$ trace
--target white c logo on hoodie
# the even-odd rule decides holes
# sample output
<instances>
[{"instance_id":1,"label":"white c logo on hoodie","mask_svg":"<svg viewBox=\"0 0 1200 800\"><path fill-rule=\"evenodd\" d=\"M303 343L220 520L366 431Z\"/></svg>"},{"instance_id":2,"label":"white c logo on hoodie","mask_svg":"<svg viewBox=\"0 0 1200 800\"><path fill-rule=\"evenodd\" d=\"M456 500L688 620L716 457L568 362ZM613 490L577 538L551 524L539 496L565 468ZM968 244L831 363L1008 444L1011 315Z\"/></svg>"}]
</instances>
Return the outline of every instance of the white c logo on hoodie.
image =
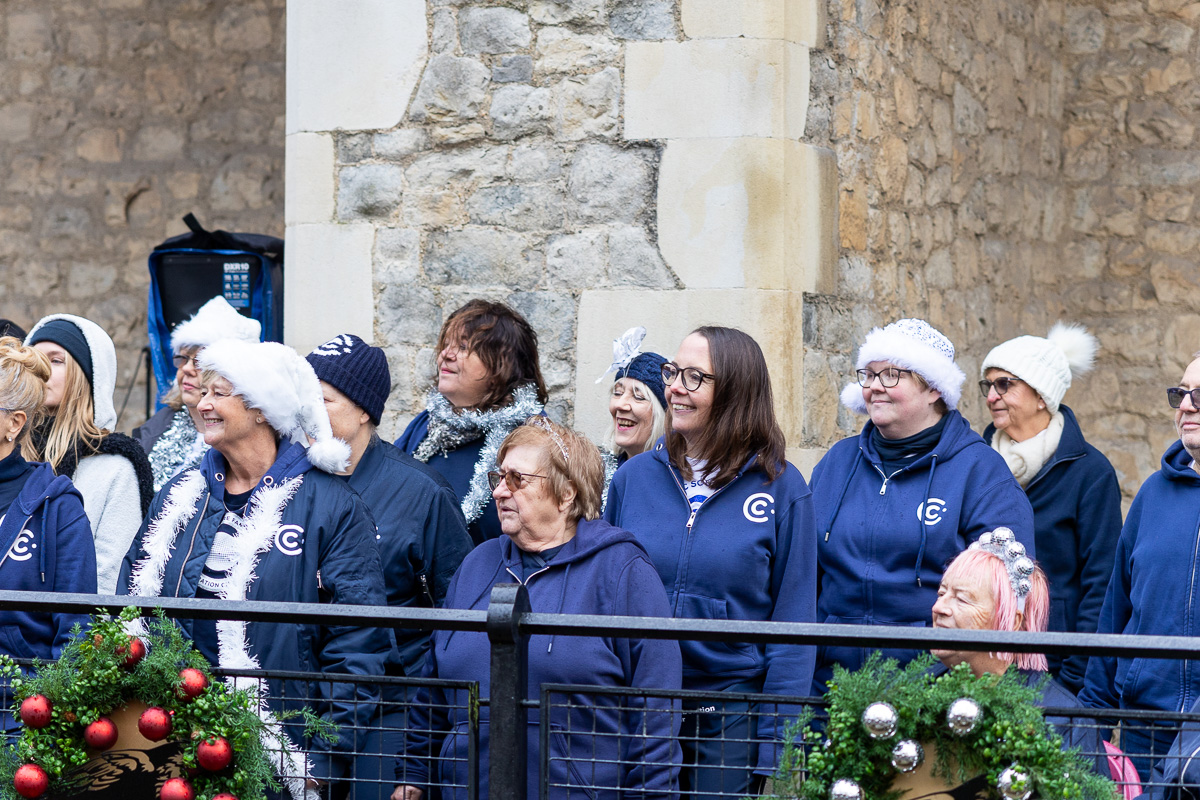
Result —
<instances>
[{"instance_id":1,"label":"white c logo on hoodie","mask_svg":"<svg viewBox=\"0 0 1200 800\"><path fill-rule=\"evenodd\" d=\"M304 530L300 525L282 525L278 530L275 542L277 549L283 554L289 556L299 556L303 550L303 538Z\"/></svg>"},{"instance_id":2,"label":"white c logo on hoodie","mask_svg":"<svg viewBox=\"0 0 1200 800\"><path fill-rule=\"evenodd\" d=\"M758 523L766 522L768 518L768 512L773 515L774 498L769 493L756 493L747 498L743 506L743 514L748 521Z\"/></svg>"},{"instance_id":3,"label":"white c logo on hoodie","mask_svg":"<svg viewBox=\"0 0 1200 800\"><path fill-rule=\"evenodd\" d=\"M917 509L917 513L918 519L928 526L933 526L940 522L947 509L946 503L943 499L930 497L927 502L919 505Z\"/></svg>"},{"instance_id":4,"label":"white c logo on hoodie","mask_svg":"<svg viewBox=\"0 0 1200 800\"><path fill-rule=\"evenodd\" d=\"M23 529L20 533L10 549L8 557L15 561L25 561L30 559L36 546L33 542L34 536L32 532L27 529Z\"/></svg>"}]
</instances>

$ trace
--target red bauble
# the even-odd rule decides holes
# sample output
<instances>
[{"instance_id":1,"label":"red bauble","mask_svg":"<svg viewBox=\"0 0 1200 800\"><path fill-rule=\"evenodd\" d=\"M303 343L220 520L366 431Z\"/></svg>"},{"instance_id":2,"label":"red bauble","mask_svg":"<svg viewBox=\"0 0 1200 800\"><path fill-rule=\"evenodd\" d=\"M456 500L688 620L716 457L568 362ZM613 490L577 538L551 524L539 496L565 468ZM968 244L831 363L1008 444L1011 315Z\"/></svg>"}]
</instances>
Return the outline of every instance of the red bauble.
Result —
<instances>
[{"instance_id":1,"label":"red bauble","mask_svg":"<svg viewBox=\"0 0 1200 800\"><path fill-rule=\"evenodd\" d=\"M195 800L195 791L189 782L182 778L172 778L165 782L160 792L160 800Z\"/></svg>"},{"instance_id":2,"label":"red bauble","mask_svg":"<svg viewBox=\"0 0 1200 800\"><path fill-rule=\"evenodd\" d=\"M86 743L91 747L98 750L107 750L114 746L118 738L118 730L114 722L109 717L101 717L85 727L83 735Z\"/></svg>"},{"instance_id":3,"label":"red bauble","mask_svg":"<svg viewBox=\"0 0 1200 800\"><path fill-rule=\"evenodd\" d=\"M211 800L239 800L236 796L230 793L223 792L214 796Z\"/></svg>"},{"instance_id":4,"label":"red bauble","mask_svg":"<svg viewBox=\"0 0 1200 800\"><path fill-rule=\"evenodd\" d=\"M20 705L19 714L22 721L26 726L36 729L42 728L50 723L53 706L47 697L38 693L27 698Z\"/></svg>"},{"instance_id":5,"label":"red bauble","mask_svg":"<svg viewBox=\"0 0 1200 800\"><path fill-rule=\"evenodd\" d=\"M233 754L232 748L226 739L218 736L210 738L199 743L197 747L197 763L206 770L215 772L223 769L230 764Z\"/></svg>"},{"instance_id":6,"label":"red bauble","mask_svg":"<svg viewBox=\"0 0 1200 800\"><path fill-rule=\"evenodd\" d=\"M45 771L40 767L34 764L25 764L18 768L14 776L13 784L18 794L25 798L35 798L45 793L49 786L49 778Z\"/></svg>"},{"instance_id":7,"label":"red bauble","mask_svg":"<svg viewBox=\"0 0 1200 800\"><path fill-rule=\"evenodd\" d=\"M168 713L160 707L150 707L140 715L138 722L138 731L147 739L153 741L160 741L166 738L171 732L172 722Z\"/></svg>"},{"instance_id":8,"label":"red bauble","mask_svg":"<svg viewBox=\"0 0 1200 800\"><path fill-rule=\"evenodd\" d=\"M208 687L208 679L199 669L187 668L179 672L180 683L176 688L176 695L182 700L189 700L198 697Z\"/></svg>"},{"instance_id":9,"label":"red bauble","mask_svg":"<svg viewBox=\"0 0 1200 800\"><path fill-rule=\"evenodd\" d=\"M132 669L147 655L147 649L144 641L137 637L131 637L127 648L123 646L117 649L118 654L127 653L123 662L124 667Z\"/></svg>"}]
</instances>

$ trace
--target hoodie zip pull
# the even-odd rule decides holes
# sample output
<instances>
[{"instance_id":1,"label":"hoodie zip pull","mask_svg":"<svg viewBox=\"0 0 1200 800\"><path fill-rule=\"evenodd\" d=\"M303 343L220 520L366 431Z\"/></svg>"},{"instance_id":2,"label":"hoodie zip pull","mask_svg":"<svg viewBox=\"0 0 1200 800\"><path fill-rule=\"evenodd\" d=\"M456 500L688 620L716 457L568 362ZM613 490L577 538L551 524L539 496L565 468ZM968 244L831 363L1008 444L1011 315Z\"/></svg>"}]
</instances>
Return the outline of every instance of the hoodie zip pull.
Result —
<instances>
[{"instance_id":1,"label":"hoodie zip pull","mask_svg":"<svg viewBox=\"0 0 1200 800\"><path fill-rule=\"evenodd\" d=\"M698 509L693 509L686 524L686 529L690 532L693 526L697 513Z\"/></svg>"},{"instance_id":2,"label":"hoodie zip pull","mask_svg":"<svg viewBox=\"0 0 1200 800\"><path fill-rule=\"evenodd\" d=\"M879 492L880 497L886 495L886 490L890 476L885 476Z\"/></svg>"}]
</instances>

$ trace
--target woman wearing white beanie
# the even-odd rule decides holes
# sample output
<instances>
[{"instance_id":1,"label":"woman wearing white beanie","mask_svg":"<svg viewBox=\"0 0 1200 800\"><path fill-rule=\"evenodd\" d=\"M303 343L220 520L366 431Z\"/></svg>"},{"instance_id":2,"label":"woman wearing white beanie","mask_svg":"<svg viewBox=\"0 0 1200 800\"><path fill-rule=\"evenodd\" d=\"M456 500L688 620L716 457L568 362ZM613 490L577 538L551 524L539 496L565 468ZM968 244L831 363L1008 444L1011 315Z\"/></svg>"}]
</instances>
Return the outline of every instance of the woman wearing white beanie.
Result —
<instances>
[{"instance_id":1,"label":"woman wearing white beanie","mask_svg":"<svg viewBox=\"0 0 1200 800\"><path fill-rule=\"evenodd\" d=\"M994 347L982 362L980 388L993 419L983 436L1002 457L1031 502L1035 519L1035 539L1040 562L1050 581L1050 631L1094 632L1113 563L1114 552L1121 529L1120 491L1114 469L1104 455L1086 442L1072 411L1060 403L1074 376L1090 370L1097 347L1096 339L1082 327L1057 323L1045 338L1028 335L1015 338ZM1050 672L1075 693L1082 687L1088 657L1080 654L1066 658L1050 655Z\"/></svg>"}]
</instances>

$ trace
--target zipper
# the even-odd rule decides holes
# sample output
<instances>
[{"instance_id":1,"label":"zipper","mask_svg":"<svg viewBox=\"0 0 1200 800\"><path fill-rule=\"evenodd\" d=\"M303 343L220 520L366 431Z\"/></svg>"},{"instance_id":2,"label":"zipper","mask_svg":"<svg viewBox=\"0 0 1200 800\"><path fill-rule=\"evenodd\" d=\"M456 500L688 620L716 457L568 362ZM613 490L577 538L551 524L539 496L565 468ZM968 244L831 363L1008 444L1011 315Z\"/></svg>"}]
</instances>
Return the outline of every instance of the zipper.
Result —
<instances>
[{"instance_id":1,"label":"zipper","mask_svg":"<svg viewBox=\"0 0 1200 800\"><path fill-rule=\"evenodd\" d=\"M690 501L687 497L686 492L674 470L669 468L671 474L677 485L690 512L686 525L687 533L691 532L700 508L692 509ZM734 482L738 479L735 476L735 480L713 492L701 506L702 507L712 500Z\"/></svg>"},{"instance_id":2,"label":"zipper","mask_svg":"<svg viewBox=\"0 0 1200 800\"><path fill-rule=\"evenodd\" d=\"M1042 479L1050 471L1045 469L1045 464L1042 470L1025 488L1026 493ZM1057 466L1058 464L1067 463L1080 459L1083 455L1073 455L1054 461L1050 466Z\"/></svg>"},{"instance_id":3,"label":"zipper","mask_svg":"<svg viewBox=\"0 0 1200 800\"><path fill-rule=\"evenodd\" d=\"M530 581L535 577L549 570L551 568L547 565L538 570L537 572L533 573L523 580L510 569L506 566L506 571L515 579L520 583L528 587Z\"/></svg>"},{"instance_id":4,"label":"zipper","mask_svg":"<svg viewBox=\"0 0 1200 800\"><path fill-rule=\"evenodd\" d=\"M879 466L872 463L872 467L884 478L879 493L880 497L885 495L887 486L890 479L906 469L908 467L903 467L897 470L890 475L886 475Z\"/></svg>"},{"instance_id":5,"label":"zipper","mask_svg":"<svg viewBox=\"0 0 1200 800\"><path fill-rule=\"evenodd\" d=\"M204 506L197 518L196 523L193 528L192 534L187 553L181 565L174 596L178 598L180 590L185 566L194 548L195 537L198 530L199 525L203 520L209 504L212 494L210 489L206 493Z\"/></svg>"},{"instance_id":6,"label":"zipper","mask_svg":"<svg viewBox=\"0 0 1200 800\"><path fill-rule=\"evenodd\" d=\"M1192 616L1194 609L1193 604L1195 588L1198 548L1200 550L1200 527L1198 527L1194 544L1191 577L1189 587L1188 612ZM1185 712L1189 710L1189 703L1187 683L1188 659L1183 659L1182 666L1181 686L1183 696L1180 711Z\"/></svg>"},{"instance_id":7,"label":"zipper","mask_svg":"<svg viewBox=\"0 0 1200 800\"><path fill-rule=\"evenodd\" d=\"M431 592L427 575L422 571L418 576L422 591L428 601L431 608L436 607L435 601Z\"/></svg>"}]
</instances>

